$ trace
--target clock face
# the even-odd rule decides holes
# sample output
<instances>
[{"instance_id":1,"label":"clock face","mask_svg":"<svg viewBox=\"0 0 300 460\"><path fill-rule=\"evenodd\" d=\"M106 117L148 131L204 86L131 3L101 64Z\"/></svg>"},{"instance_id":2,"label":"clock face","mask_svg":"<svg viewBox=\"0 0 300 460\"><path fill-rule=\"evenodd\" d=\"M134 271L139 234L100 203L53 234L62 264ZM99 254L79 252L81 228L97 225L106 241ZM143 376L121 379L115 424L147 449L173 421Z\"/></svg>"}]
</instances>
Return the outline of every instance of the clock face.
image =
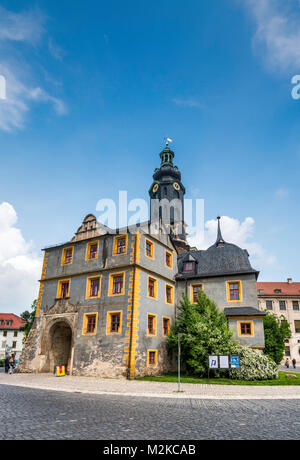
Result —
<instances>
[{"instance_id":1,"label":"clock face","mask_svg":"<svg viewBox=\"0 0 300 460\"><path fill-rule=\"evenodd\" d=\"M153 188L153 193L156 193L157 192L159 187L157 183Z\"/></svg>"},{"instance_id":2,"label":"clock face","mask_svg":"<svg viewBox=\"0 0 300 460\"><path fill-rule=\"evenodd\" d=\"M180 185L179 184L175 182L173 185L174 189L178 191L180 190Z\"/></svg>"}]
</instances>

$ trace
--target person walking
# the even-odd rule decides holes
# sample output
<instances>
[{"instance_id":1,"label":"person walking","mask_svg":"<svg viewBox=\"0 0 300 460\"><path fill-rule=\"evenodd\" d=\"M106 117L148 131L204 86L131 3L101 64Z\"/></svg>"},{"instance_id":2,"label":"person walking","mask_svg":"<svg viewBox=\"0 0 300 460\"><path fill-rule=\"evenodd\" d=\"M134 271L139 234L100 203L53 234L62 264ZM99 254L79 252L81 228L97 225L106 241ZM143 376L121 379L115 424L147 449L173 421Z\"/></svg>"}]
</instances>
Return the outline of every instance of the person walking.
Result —
<instances>
[{"instance_id":1,"label":"person walking","mask_svg":"<svg viewBox=\"0 0 300 460\"><path fill-rule=\"evenodd\" d=\"M290 366L289 359L289 358L287 358L285 364L285 365L288 370Z\"/></svg>"},{"instance_id":2,"label":"person walking","mask_svg":"<svg viewBox=\"0 0 300 460\"><path fill-rule=\"evenodd\" d=\"M296 369L296 365L297 363L295 358L292 360L293 368Z\"/></svg>"},{"instance_id":3,"label":"person walking","mask_svg":"<svg viewBox=\"0 0 300 460\"><path fill-rule=\"evenodd\" d=\"M11 356L9 360L9 374L13 374L15 366L14 361L14 356Z\"/></svg>"},{"instance_id":4,"label":"person walking","mask_svg":"<svg viewBox=\"0 0 300 460\"><path fill-rule=\"evenodd\" d=\"M5 359L5 373L8 374L10 365L9 364L9 359L7 356Z\"/></svg>"}]
</instances>

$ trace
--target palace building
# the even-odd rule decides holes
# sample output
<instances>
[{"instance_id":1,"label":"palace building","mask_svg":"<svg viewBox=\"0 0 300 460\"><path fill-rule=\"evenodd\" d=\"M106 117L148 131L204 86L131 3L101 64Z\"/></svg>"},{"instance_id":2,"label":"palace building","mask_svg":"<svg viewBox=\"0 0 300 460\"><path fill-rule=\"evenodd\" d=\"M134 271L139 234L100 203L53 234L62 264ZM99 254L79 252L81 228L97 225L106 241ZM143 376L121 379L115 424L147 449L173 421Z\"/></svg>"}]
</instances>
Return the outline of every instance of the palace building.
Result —
<instances>
[{"instance_id":1,"label":"palace building","mask_svg":"<svg viewBox=\"0 0 300 460\"><path fill-rule=\"evenodd\" d=\"M69 374L119 378L156 374L174 370L175 363L167 351L166 340L176 316L176 309L184 293L194 302L200 289L206 292L225 313L237 339L243 345L264 349L263 312L259 310L256 284L259 273L251 267L247 251L224 241L221 232L220 220L215 244L206 251L188 247L184 219L184 203L185 189L182 183L180 170L173 165L174 153L167 144L161 155L161 167L155 171L149 193L151 200L151 212L150 221L139 225L114 231L98 223L94 215L87 216L73 238L67 243L44 249L44 261L41 279L36 320L20 360L19 372L53 372L56 366L65 365Z\"/></svg>"}]
</instances>

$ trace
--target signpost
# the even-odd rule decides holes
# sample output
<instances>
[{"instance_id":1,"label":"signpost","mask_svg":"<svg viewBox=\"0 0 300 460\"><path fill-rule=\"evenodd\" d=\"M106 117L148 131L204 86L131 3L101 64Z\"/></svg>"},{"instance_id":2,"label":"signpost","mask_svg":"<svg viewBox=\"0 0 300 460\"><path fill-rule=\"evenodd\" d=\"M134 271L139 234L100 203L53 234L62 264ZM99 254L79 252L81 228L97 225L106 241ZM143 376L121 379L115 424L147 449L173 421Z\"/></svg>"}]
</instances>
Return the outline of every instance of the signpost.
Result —
<instances>
[{"instance_id":1,"label":"signpost","mask_svg":"<svg viewBox=\"0 0 300 460\"><path fill-rule=\"evenodd\" d=\"M181 391L181 356L181 340L182 334L179 333L178 336L178 393L182 392Z\"/></svg>"}]
</instances>

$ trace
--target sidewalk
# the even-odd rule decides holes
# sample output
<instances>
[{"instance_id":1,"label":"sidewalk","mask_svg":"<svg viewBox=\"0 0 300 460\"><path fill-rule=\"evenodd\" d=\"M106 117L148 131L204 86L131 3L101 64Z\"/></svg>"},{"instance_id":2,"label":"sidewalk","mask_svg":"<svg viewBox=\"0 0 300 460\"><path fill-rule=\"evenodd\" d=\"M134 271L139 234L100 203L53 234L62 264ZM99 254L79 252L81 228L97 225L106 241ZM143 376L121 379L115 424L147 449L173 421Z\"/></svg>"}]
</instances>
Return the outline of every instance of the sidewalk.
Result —
<instances>
[{"instance_id":1,"label":"sidewalk","mask_svg":"<svg viewBox=\"0 0 300 460\"><path fill-rule=\"evenodd\" d=\"M58 378L51 374L18 374L8 375L0 372L0 385L8 385L45 390L59 391L76 393L106 395L113 395L139 397L187 398L200 399L269 399L300 399L300 386L236 386L183 384L182 389L185 393L177 393L177 384L173 383L137 381L102 379L94 377L78 377L70 376Z\"/></svg>"}]
</instances>

